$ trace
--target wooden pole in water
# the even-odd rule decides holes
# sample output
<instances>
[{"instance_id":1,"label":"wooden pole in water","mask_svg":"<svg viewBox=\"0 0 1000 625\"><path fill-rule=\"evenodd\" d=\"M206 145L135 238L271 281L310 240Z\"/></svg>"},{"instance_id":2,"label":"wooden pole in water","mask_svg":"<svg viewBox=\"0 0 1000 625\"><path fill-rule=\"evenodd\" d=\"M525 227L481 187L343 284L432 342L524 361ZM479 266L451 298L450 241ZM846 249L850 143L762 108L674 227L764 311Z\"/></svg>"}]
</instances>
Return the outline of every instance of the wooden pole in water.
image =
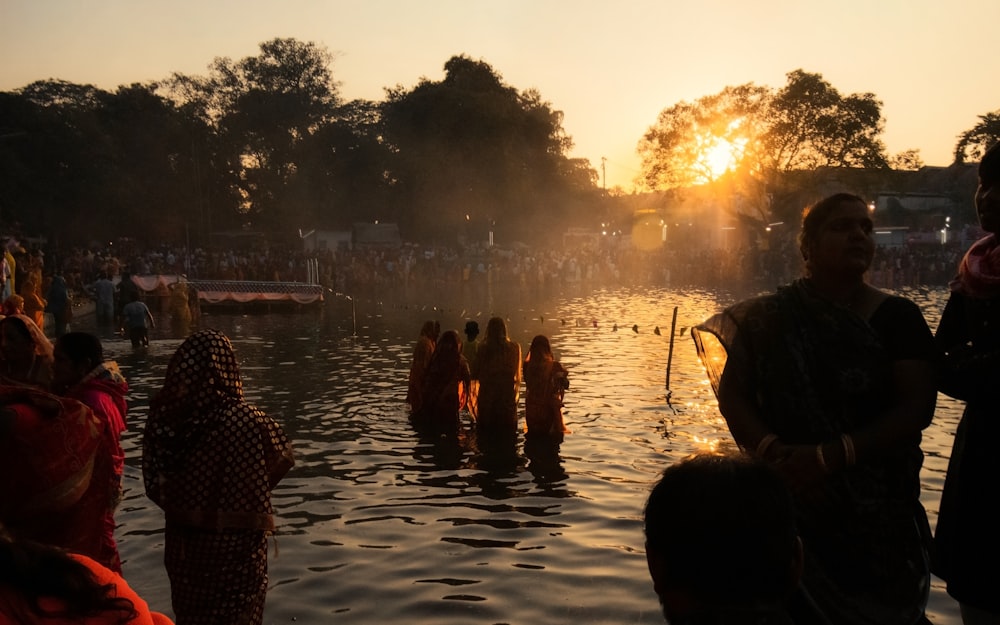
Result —
<instances>
[{"instance_id":1,"label":"wooden pole in water","mask_svg":"<svg viewBox=\"0 0 1000 625\"><path fill-rule=\"evenodd\" d=\"M671 394L670 387L670 375L674 345L678 307L674 306L673 310L671 327L669 345L668 357L666 369L665 384L668 402Z\"/></svg>"}]
</instances>

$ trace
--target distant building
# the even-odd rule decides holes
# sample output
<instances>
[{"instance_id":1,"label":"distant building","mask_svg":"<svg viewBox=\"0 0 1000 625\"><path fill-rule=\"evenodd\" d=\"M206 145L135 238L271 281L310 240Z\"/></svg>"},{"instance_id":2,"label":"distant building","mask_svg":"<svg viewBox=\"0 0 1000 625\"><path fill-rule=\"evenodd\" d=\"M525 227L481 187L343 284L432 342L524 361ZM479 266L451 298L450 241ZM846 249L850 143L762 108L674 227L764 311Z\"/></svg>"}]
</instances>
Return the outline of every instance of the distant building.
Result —
<instances>
[{"instance_id":1,"label":"distant building","mask_svg":"<svg viewBox=\"0 0 1000 625\"><path fill-rule=\"evenodd\" d=\"M352 230L354 246L365 248L399 248L403 243L397 223L354 223Z\"/></svg>"},{"instance_id":2,"label":"distant building","mask_svg":"<svg viewBox=\"0 0 1000 625\"><path fill-rule=\"evenodd\" d=\"M302 240L303 246L303 251L309 252L329 250L333 251L340 250L350 250L353 246L353 238L352 231L347 230L341 231L311 230L307 232L300 231L299 235Z\"/></svg>"}]
</instances>

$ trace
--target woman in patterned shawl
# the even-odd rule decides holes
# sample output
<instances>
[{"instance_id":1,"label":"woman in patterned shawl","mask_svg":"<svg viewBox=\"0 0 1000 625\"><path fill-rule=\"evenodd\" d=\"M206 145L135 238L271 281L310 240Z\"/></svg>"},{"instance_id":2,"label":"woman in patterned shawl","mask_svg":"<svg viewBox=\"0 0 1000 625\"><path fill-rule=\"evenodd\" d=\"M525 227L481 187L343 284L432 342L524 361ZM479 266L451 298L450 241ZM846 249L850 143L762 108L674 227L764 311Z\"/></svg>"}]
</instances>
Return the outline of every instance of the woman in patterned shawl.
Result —
<instances>
[{"instance_id":1,"label":"woman in patterned shawl","mask_svg":"<svg viewBox=\"0 0 1000 625\"><path fill-rule=\"evenodd\" d=\"M168 366L163 389L152 401L143 440L143 474L147 495L166 512L165 565L170 579L172 602L177 624L261 624L267 584L267 537L274 529L271 491L293 464L291 444L278 424L244 400L239 368L229 338L216 330L204 330L189 337L178 349Z\"/></svg>"},{"instance_id":2,"label":"woman in patterned shawl","mask_svg":"<svg viewBox=\"0 0 1000 625\"><path fill-rule=\"evenodd\" d=\"M908 625L926 621L923 613L929 590L928 546L929 528L920 500L921 432L932 420L936 397L934 363L937 354L933 339L918 307L911 301L881 292L863 282L874 253L872 223L866 203L855 195L837 194L817 203L804 216L799 248L806 263L806 277L771 294L739 303L701 325L693 335L731 433L741 448L772 463L794 491L799 528L806 553L802 586L833 625Z\"/></svg>"}]
</instances>

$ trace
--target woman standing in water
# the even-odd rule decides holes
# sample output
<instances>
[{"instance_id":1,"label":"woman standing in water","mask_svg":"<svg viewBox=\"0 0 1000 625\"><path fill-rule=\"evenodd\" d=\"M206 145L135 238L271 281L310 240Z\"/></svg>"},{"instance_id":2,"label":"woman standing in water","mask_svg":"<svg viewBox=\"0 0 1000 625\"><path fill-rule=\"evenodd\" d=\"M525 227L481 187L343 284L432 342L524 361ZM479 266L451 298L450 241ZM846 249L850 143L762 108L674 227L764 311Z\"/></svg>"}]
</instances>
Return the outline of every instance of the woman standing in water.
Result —
<instances>
[{"instance_id":1,"label":"woman standing in water","mask_svg":"<svg viewBox=\"0 0 1000 625\"><path fill-rule=\"evenodd\" d=\"M472 367L472 377L479 381L478 410L477 426L480 434L485 434L489 438L501 438L516 437L517 427L517 403L521 377L521 346L508 338L507 325L502 317L493 317L488 322L484 338L477 350L476 357Z\"/></svg>"},{"instance_id":2,"label":"woman standing in water","mask_svg":"<svg viewBox=\"0 0 1000 625\"><path fill-rule=\"evenodd\" d=\"M966 402L966 408L956 434L941 501L935 540L934 573L947 582L947 592L960 603L963 622L967 625L1000 624L1000 605L995 598L1000 579L996 566L1000 559L1000 543L991 494L1000 471L1000 456L994 451L1000 432L997 416L995 385L1000 375L1000 194L1000 144L995 144L986 152L979 166L979 181L975 202L981 226L988 236L973 244L961 262L957 278L951 284L952 293L942 315L936 337L945 354L945 371L942 377L942 392Z\"/></svg>"},{"instance_id":3,"label":"woman standing in water","mask_svg":"<svg viewBox=\"0 0 1000 625\"><path fill-rule=\"evenodd\" d=\"M172 604L178 625L194 624L233 625L261 624L267 585L267 536L275 530L270 492L293 464L291 445L278 423L244 400L240 372L229 338L216 330L204 330L187 338L170 360L162 390L152 401L143 441L143 476L148 497L165 511L165 564L170 581Z\"/></svg>"},{"instance_id":4,"label":"woman standing in water","mask_svg":"<svg viewBox=\"0 0 1000 625\"><path fill-rule=\"evenodd\" d=\"M934 366L937 350L918 306L906 299L885 294L863 281L875 251L867 203L855 195L837 194L818 202L804 213L799 247L805 262L807 276L771 294L739 303L701 325L693 335L731 433L741 448L772 463L794 491L799 528L805 550L804 589L833 625L909 625L922 622L929 589L928 547L929 527L920 501L921 431L930 424L936 401Z\"/></svg>"},{"instance_id":5,"label":"woman standing in water","mask_svg":"<svg viewBox=\"0 0 1000 625\"><path fill-rule=\"evenodd\" d=\"M461 428L459 411L463 409L467 401L471 378L469 365L462 353L462 343L457 332L452 329L443 333L437 342L433 355L424 375L424 383L422 391L423 402L420 409L411 414L415 426L424 428L438 434L457 436Z\"/></svg>"},{"instance_id":6,"label":"woman standing in water","mask_svg":"<svg viewBox=\"0 0 1000 625\"><path fill-rule=\"evenodd\" d=\"M562 412L564 394L569 385L568 372L553 356L549 339L543 335L537 335L532 341L523 368L525 387L525 416L528 436L561 440L564 434L568 432L564 424Z\"/></svg>"},{"instance_id":7,"label":"woman standing in water","mask_svg":"<svg viewBox=\"0 0 1000 625\"><path fill-rule=\"evenodd\" d=\"M439 332L439 325L433 321L426 321L421 328L419 337L414 348L409 375L406 402L410 405L411 413L419 411L422 405L423 397L424 374L432 358Z\"/></svg>"}]
</instances>

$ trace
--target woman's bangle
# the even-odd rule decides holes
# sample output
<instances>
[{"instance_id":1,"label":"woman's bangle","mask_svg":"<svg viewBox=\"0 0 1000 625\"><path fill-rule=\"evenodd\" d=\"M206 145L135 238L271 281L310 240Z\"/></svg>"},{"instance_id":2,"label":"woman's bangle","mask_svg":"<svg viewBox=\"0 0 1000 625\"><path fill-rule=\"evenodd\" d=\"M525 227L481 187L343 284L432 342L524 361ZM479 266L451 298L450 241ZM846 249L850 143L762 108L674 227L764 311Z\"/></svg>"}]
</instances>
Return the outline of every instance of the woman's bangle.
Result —
<instances>
[{"instance_id":1,"label":"woman's bangle","mask_svg":"<svg viewBox=\"0 0 1000 625\"><path fill-rule=\"evenodd\" d=\"M824 473L830 473L824 457L823 451L823 447L822 442L816 446L816 454L818 463L820 467Z\"/></svg>"},{"instance_id":2,"label":"woman's bangle","mask_svg":"<svg viewBox=\"0 0 1000 625\"><path fill-rule=\"evenodd\" d=\"M766 453L770 446L778 440L778 436L773 433L769 433L760 439L756 448L756 456L760 458L764 458Z\"/></svg>"},{"instance_id":3,"label":"woman's bangle","mask_svg":"<svg viewBox=\"0 0 1000 625\"><path fill-rule=\"evenodd\" d=\"M856 455L856 451L853 439L849 434L843 433L840 438L843 447L845 459L845 466L855 466L857 460Z\"/></svg>"}]
</instances>

